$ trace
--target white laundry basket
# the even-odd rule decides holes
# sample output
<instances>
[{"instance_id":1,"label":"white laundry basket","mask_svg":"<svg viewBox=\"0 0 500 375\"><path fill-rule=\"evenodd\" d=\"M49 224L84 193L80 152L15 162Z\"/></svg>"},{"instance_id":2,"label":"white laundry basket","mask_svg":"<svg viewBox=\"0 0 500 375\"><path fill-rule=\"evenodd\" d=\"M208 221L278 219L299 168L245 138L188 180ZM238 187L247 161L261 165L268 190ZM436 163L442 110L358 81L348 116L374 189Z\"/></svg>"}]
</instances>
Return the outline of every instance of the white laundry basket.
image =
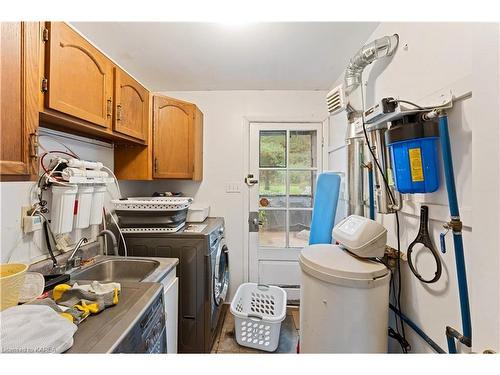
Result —
<instances>
[{"instance_id":1,"label":"white laundry basket","mask_svg":"<svg viewBox=\"0 0 500 375\"><path fill-rule=\"evenodd\" d=\"M274 286L260 285L253 283L245 283L240 285L231 303L230 310L235 319L235 334L237 342L240 345L271 352L275 351L278 347L281 324L286 316L286 302L287 298L285 290Z\"/></svg>"}]
</instances>

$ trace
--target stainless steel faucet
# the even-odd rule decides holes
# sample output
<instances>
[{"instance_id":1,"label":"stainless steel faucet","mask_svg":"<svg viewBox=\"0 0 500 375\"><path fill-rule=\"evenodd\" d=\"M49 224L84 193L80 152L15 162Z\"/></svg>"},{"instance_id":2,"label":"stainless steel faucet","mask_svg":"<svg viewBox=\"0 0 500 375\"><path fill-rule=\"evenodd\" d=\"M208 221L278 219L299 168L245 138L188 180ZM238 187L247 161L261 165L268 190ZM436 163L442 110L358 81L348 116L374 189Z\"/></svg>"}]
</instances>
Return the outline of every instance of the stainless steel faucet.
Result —
<instances>
[{"instance_id":1,"label":"stainless steel faucet","mask_svg":"<svg viewBox=\"0 0 500 375\"><path fill-rule=\"evenodd\" d=\"M83 237L78 241L67 260L66 265L67 270L69 265L70 268L75 268L80 266L81 261L81 257L77 257L75 256L80 249L81 245L88 242L87 238Z\"/></svg>"},{"instance_id":2,"label":"stainless steel faucet","mask_svg":"<svg viewBox=\"0 0 500 375\"><path fill-rule=\"evenodd\" d=\"M98 237L102 236L104 238L106 234L111 238L113 246L113 252L115 256L119 256L119 252L117 240L115 235L112 231L108 230L103 230L98 234L97 238ZM107 253L107 248L105 248L105 255L109 255Z\"/></svg>"}]
</instances>

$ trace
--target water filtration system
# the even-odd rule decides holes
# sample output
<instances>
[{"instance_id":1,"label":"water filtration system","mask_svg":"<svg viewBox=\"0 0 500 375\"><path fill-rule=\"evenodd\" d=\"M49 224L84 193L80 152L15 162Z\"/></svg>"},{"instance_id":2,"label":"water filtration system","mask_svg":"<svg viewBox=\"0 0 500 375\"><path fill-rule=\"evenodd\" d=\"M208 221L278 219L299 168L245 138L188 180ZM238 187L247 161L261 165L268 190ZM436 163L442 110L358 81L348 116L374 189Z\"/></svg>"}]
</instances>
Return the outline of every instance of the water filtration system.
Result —
<instances>
[{"instance_id":1,"label":"water filtration system","mask_svg":"<svg viewBox=\"0 0 500 375\"><path fill-rule=\"evenodd\" d=\"M393 277L397 277L394 303L389 306L395 312L397 332L389 330L391 337L398 339L404 353L411 349L405 338L404 322L418 334L438 353L445 353L424 331L402 312L400 301L401 289L401 265L400 232L398 212L403 206L402 194L427 194L435 192L441 187L439 149L440 144L451 219L445 226L453 235L462 322L462 333L451 327L445 327L449 353L457 353L456 340L471 349L472 343L472 332L461 222L459 214L446 110L452 109L454 101L467 97L469 93L457 98L451 96L449 100L435 106L421 106L410 101L392 97L382 98L369 108L365 109L362 75L364 68L379 59L392 55L397 48L400 37L393 35L380 38L362 47L352 59L346 70L344 82L327 94L328 111L333 115L346 110L348 123L346 137L347 161L348 215L365 215L365 206L363 190L366 174L369 193L369 214L371 219L375 219L375 209L380 214L395 214L397 242L396 256L397 262ZM421 282L432 283L440 279L442 267L440 258L428 233L428 206L422 206L420 230L407 253L410 269ZM416 244L423 245L432 252L436 265L434 277L424 278L414 265L412 254L418 252ZM440 237L442 253L446 252L444 234ZM371 159L369 163L364 162L367 149Z\"/></svg>"},{"instance_id":2,"label":"water filtration system","mask_svg":"<svg viewBox=\"0 0 500 375\"><path fill-rule=\"evenodd\" d=\"M109 177L109 173L103 170L105 166L100 162L87 161L79 159L75 155L62 151L49 151L41 156L41 165L44 172L40 177L38 183L38 201L32 214L41 213L44 217L47 212L50 216L50 229L53 234L61 234L68 233L75 229L84 229L92 225L98 225L102 224L104 201L108 185L115 180ZM51 192L51 198L50 210L46 207L47 202L43 197L44 192ZM45 159L49 155L53 157L46 167Z\"/></svg>"}]
</instances>

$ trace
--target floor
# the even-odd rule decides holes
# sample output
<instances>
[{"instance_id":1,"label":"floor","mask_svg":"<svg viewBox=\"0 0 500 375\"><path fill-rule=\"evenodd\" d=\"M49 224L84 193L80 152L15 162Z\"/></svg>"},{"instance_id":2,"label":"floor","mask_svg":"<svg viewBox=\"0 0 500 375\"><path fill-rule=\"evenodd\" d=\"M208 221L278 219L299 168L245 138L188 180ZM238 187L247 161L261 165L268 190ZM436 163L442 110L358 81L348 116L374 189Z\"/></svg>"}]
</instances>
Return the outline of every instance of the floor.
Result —
<instances>
[{"instance_id":1,"label":"floor","mask_svg":"<svg viewBox=\"0 0 500 375\"><path fill-rule=\"evenodd\" d=\"M234 318L228 309L229 305L224 305L222 316L223 322L220 326L220 329L215 340L211 353L226 354L266 354L267 352L241 346L236 342L234 331ZM289 306L287 309L287 314L285 319L282 323L281 327L279 344L277 350L273 353L296 353L299 336L299 307Z\"/></svg>"}]
</instances>

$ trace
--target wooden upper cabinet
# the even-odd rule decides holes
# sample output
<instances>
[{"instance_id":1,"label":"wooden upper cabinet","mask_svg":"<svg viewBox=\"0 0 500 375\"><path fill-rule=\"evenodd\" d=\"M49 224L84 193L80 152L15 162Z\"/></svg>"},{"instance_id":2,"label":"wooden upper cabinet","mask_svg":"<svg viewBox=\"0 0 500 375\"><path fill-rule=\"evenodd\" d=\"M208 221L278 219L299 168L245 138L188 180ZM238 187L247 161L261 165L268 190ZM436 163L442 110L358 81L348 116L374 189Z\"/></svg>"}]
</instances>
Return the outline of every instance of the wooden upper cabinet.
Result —
<instances>
[{"instance_id":1,"label":"wooden upper cabinet","mask_svg":"<svg viewBox=\"0 0 500 375\"><path fill-rule=\"evenodd\" d=\"M149 91L118 67L114 67L115 94L114 101L115 106L113 122L113 130L138 139L147 142L149 121Z\"/></svg>"},{"instance_id":2,"label":"wooden upper cabinet","mask_svg":"<svg viewBox=\"0 0 500 375\"><path fill-rule=\"evenodd\" d=\"M26 180L36 175L37 163L36 133L38 128L39 93L40 75L39 67L41 38L39 22L25 22L9 23L1 22L0 27L0 80L1 94L0 135L0 172L2 180Z\"/></svg>"},{"instance_id":3,"label":"wooden upper cabinet","mask_svg":"<svg viewBox=\"0 0 500 375\"><path fill-rule=\"evenodd\" d=\"M49 22L48 26L48 54L46 58L46 70L48 82L48 91L46 95L46 107L73 116L105 128L111 128L113 105L113 65L111 61L79 34L65 23L59 22Z\"/></svg>"},{"instance_id":4,"label":"wooden upper cabinet","mask_svg":"<svg viewBox=\"0 0 500 375\"><path fill-rule=\"evenodd\" d=\"M160 178L185 179L201 180L202 142L202 122L201 113L195 105L163 96L154 96L153 101L153 178Z\"/></svg>"}]
</instances>

